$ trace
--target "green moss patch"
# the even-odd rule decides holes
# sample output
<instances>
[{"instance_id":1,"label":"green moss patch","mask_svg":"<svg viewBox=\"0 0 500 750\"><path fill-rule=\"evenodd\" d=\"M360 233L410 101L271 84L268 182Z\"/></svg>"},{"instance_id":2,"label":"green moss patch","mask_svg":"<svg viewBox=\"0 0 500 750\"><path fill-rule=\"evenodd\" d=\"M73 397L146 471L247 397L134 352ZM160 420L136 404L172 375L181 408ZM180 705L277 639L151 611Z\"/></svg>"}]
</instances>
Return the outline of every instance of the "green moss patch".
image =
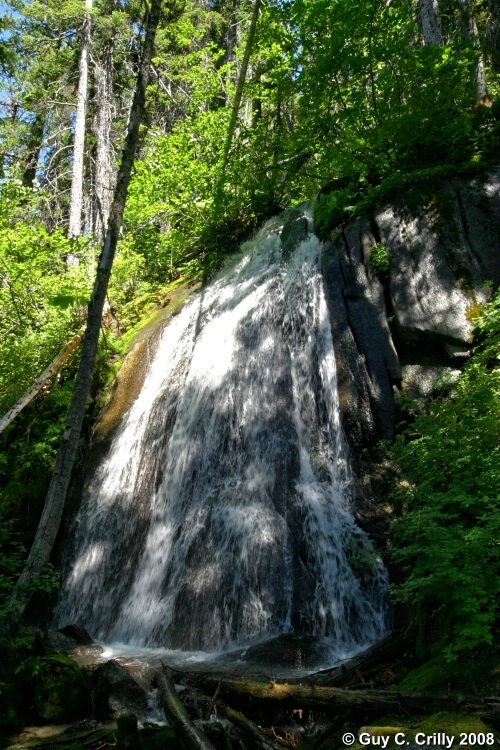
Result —
<instances>
[{"instance_id":1,"label":"green moss patch","mask_svg":"<svg viewBox=\"0 0 500 750\"><path fill-rule=\"evenodd\" d=\"M449 670L440 658L429 661L408 673L398 686L398 689L402 691L414 690L419 692L434 689L445 688L450 680Z\"/></svg>"},{"instance_id":2,"label":"green moss patch","mask_svg":"<svg viewBox=\"0 0 500 750\"><path fill-rule=\"evenodd\" d=\"M83 718L89 715L91 708L90 694L84 674L75 662L61 654L47 656L38 660L37 669L32 678L34 683L33 700L34 711L38 719L45 721L60 722Z\"/></svg>"},{"instance_id":3,"label":"green moss patch","mask_svg":"<svg viewBox=\"0 0 500 750\"><path fill-rule=\"evenodd\" d=\"M387 747L389 750L409 744L413 745L417 737L420 745L423 736L430 737L444 735L448 738L454 737L453 747L457 747L461 740L464 747L469 746L463 744L465 735L469 736L488 735L497 740L498 734L476 717L468 715L444 712L439 712L423 718L416 717L402 721L393 717L386 717L367 726L363 726L355 733L359 740L353 745L354 750L369 746ZM370 738L381 738L378 742ZM436 744L431 740L430 744Z\"/></svg>"},{"instance_id":4,"label":"green moss patch","mask_svg":"<svg viewBox=\"0 0 500 750\"><path fill-rule=\"evenodd\" d=\"M146 312L143 318L113 344L115 359L112 365L108 366L107 383L112 386L107 391L106 403L96 423L95 436L100 440L106 438L117 424L121 416L131 405L139 393L146 372L148 344L158 335L162 327L171 316L177 314L190 295L199 288L199 282L189 282L178 280L158 291L156 308Z\"/></svg>"}]
</instances>

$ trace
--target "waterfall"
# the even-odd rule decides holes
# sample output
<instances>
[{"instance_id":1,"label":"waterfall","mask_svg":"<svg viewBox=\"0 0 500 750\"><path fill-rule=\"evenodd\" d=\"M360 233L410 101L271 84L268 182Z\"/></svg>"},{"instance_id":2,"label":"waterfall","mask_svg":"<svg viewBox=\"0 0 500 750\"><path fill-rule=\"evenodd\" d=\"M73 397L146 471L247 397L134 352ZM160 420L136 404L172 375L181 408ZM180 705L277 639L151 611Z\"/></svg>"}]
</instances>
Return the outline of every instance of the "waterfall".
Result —
<instances>
[{"instance_id":1,"label":"waterfall","mask_svg":"<svg viewBox=\"0 0 500 750\"><path fill-rule=\"evenodd\" d=\"M348 453L340 423L335 361L328 311L322 285L319 241L311 231L290 254L283 252L279 234L284 218L272 220L228 262L218 277L193 298L165 328L150 361L142 391L121 422L108 453L89 480L72 532L71 552L66 562L57 614L58 625L79 621L97 639L143 647L215 651L285 633L306 634L329 639L335 654L354 653L386 633L386 581L383 567L365 534L357 526L352 515Z\"/></svg>"}]
</instances>

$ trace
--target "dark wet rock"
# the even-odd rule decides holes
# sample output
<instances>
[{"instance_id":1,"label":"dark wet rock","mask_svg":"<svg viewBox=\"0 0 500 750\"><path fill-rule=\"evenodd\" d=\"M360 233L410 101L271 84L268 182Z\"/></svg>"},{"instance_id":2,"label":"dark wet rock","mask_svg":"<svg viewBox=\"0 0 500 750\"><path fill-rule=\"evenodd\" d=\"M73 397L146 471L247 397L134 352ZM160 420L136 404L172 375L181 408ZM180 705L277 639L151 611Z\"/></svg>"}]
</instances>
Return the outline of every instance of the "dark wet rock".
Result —
<instances>
[{"instance_id":1,"label":"dark wet rock","mask_svg":"<svg viewBox=\"0 0 500 750\"><path fill-rule=\"evenodd\" d=\"M85 674L76 663L63 654L57 654L39 659L33 698L34 711L37 719L50 722L65 722L84 718L90 715L92 705L89 687Z\"/></svg>"},{"instance_id":2,"label":"dark wet rock","mask_svg":"<svg viewBox=\"0 0 500 750\"><path fill-rule=\"evenodd\" d=\"M281 233L281 239L283 251L283 257L285 261L296 247L308 237L308 222L306 217L302 217L292 216L285 224Z\"/></svg>"},{"instance_id":3,"label":"dark wet rock","mask_svg":"<svg viewBox=\"0 0 500 750\"><path fill-rule=\"evenodd\" d=\"M58 630L50 632L48 636L49 643L55 650L65 652L70 651L80 646L85 646L93 644L93 640L84 627L77 624L72 624Z\"/></svg>"},{"instance_id":4,"label":"dark wet rock","mask_svg":"<svg viewBox=\"0 0 500 750\"><path fill-rule=\"evenodd\" d=\"M365 223L356 223L334 243L326 243L323 248L322 266L337 364L340 406L346 432L349 436L351 446L357 450L368 444L373 444L380 439L391 439L394 433L394 421L395 417L392 386L401 376L399 362L390 332L383 288L379 280L371 275L365 263L365 253L371 240L369 226Z\"/></svg>"},{"instance_id":5,"label":"dark wet rock","mask_svg":"<svg viewBox=\"0 0 500 750\"><path fill-rule=\"evenodd\" d=\"M491 288L500 285L500 168L474 177L465 175L433 180L410 187L386 204L375 208L369 216L357 219L340 228L322 247L321 263L337 367L339 401L342 424L350 446L354 474L353 507L357 521L383 552L391 511L387 498L394 478L394 470L376 450L378 442L392 439L404 405L414 402L414 408L421 409L428 400L441 396L457 376L471 351L473 320L491 296ZM388 268L378 268L372 257L374 247L388 260Z\"/></svg>"},{"instance_id":6,"label":"dark wet rock","mask_svg":"<svg viewBox=\"0 0 500 750\"><path fill-rule=\"evenodd\" d=\"M301 636L285 634L248 648L242 657L245 662L256 664L263 664L275 667L306 669L314 668L328 661L330 654L329 648L317 637L305 635Z\"/></svg>"},{"instance_id":7,"label":"dark wet rock","mask_svg":"<svg viewBox=\"0 0 500 750\"><path fill-rule=\"evenodd\" d=\"M141 687L126 669L113 659L95 668L87 670L93 695L96 714L99 718L105 718L127 714L133 714L141 718L147 714L148 708L148 699L146 691Z\"/></svg>"}]
</instances>

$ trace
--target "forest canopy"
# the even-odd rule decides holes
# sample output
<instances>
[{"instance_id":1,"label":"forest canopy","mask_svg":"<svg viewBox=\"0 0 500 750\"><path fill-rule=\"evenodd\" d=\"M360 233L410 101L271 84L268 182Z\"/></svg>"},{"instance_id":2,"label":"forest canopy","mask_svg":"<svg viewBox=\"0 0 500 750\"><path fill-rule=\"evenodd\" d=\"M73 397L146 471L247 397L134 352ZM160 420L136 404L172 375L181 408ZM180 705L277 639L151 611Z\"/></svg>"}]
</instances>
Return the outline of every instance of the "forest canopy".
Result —
<instances>
[{"instance_id":1,"label":"forest canopy","mask_svg":"<svg viewBox=\"0 0 500 750\"><path fill-rule=\"evenodd\" d=\"M249 37L252 5L246 2L164 2L150 73L146 116L125 212L123 228L109 290L108 322L114 337L132 327L145 304L154 304L158 288L176 279L210 273L225 253L263 218L330 186L317 204L317 225L332 226L349 218L374 195L409 180L413 171L479 163L493 157L499 141L499 10L494 0L444 0L440 2L397 0L301 0L265 4L260 10L254 37ZM1 53L3 93L0 103L0 277L0 408L5 412L82 326L111 202L143 36L144 5L140 3L14 0L4 18ZM227 139L239 82L244 84L229 145ZM250 54L245 70L242 62L247 48Z\"/></svg>"}]
</instances>

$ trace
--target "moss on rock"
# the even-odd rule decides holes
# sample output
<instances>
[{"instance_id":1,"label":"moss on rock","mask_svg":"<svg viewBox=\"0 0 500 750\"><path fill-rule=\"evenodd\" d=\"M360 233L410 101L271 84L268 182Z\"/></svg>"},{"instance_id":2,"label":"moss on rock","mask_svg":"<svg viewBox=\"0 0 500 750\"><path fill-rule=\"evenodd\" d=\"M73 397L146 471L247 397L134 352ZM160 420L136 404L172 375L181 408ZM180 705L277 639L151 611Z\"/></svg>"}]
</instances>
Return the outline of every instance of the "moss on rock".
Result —
<instances>
[{"instance_id":1,"label":"moss on rock","mask_svg":"<svg viewBox=\"0 0 500 750\"><path fill-rule=\"evenodd\" d=\"M36 682L34 689L33 701L34 711L38 719L45 721L56 722L69 721L86 717L89 713L91 707L90 694L86 679L83 672L73 660L61 654L57 654L39 659L39 670L34 678Z\"/></svg>"},{"instance_id":2,"label":"moss on rock","mask_svg":"<svg viewBox=\"0 0 500 750\"><path fill-rule=\"evenodd\" d=\"M187 282L179 280L160 290L158 296L158 305L152 310L147 311L139 322L122 336L114 345L118 358L109 369L111 385L107 395L106 402L96 422L94 436L99 441L108 438L122 416L132 404L140 392L146 372L149 347L155 341L161 330L171 316L179 313L189 296L199 287L199 283Z\"/></svg>"}]
</instances>

